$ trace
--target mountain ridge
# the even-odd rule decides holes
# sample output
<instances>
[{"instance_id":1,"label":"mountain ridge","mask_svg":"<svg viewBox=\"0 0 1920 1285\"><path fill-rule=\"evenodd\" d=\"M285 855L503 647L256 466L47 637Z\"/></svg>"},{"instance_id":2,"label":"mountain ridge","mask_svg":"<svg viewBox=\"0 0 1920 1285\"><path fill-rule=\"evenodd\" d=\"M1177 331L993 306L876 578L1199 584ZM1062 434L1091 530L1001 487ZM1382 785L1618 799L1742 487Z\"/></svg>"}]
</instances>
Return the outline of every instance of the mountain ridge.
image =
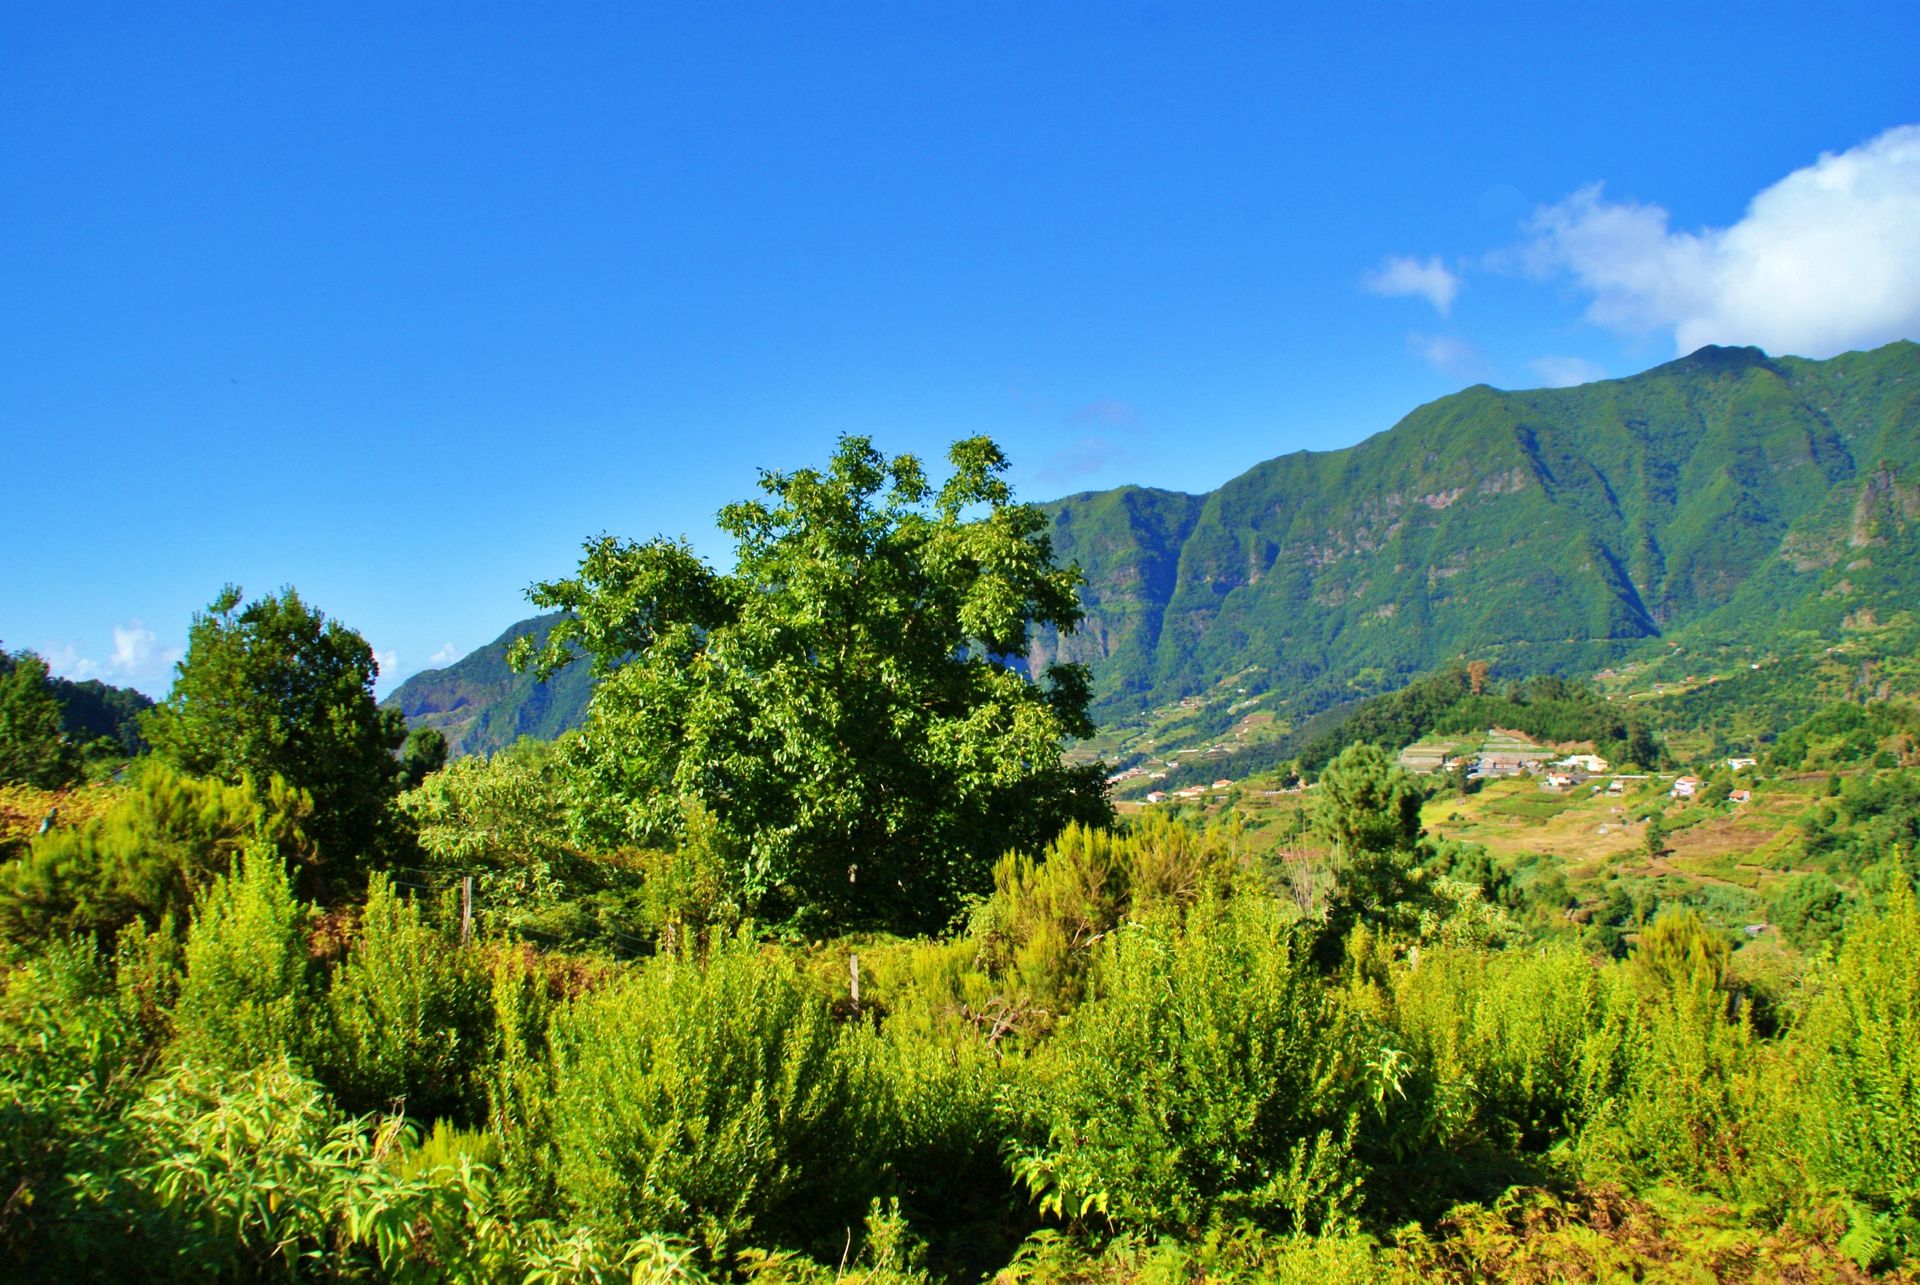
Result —
<instances>
[{"instance_id":1,"label":"mountain ridge","mask_svg":"<svg viewBox=\"0 0 1920 1285\"><path fill-rule=\"evenodd\" d=\"M1920 591L1920 344L1902 342L1820 361L1712 345L1637 374L1566 389L1501 390L1481 383L1428 403L1350 447L1272 457L1200 495L1135 485L1048 500L1057 556L1082 566L1084 623L1070 638L1039 630L1026 661L1034 673L1060 658L1089 664L1101 721L1195 697L1231 679L1251 698L1283 701L1296 716L1397 686L1439 665L1471 654L1503 673L1590 673L1680 635L1722 641L1810 640L1904 608ZM459 727L456 749L481 753L518 734L555 735L583 717L589 682L579 665L559 675L573 686L534 697L530 679L504 670L504 646L539 621L524 621L455 666L411 677L387 699L414 720Z\"/></svg>"}]
</instances>

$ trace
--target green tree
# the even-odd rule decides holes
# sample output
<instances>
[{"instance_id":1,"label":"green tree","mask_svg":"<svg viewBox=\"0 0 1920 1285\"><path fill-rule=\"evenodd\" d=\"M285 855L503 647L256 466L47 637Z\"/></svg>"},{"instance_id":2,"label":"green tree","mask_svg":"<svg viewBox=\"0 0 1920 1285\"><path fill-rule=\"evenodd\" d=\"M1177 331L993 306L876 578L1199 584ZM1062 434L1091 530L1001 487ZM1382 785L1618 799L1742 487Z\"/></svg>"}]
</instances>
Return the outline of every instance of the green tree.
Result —
<instances>
[{"instance_id":1,"label":"green tree","mask_svg":"<svg viewBox=\"0 0 1920 1285\"><path fill-rule=\"evenodd\" d=\"M80 760L76 749L63 734L59 705L48 687L46 662L32 652L24 651L0 659L11 661L0 680L0 783L24 783L51 790L70 783L79 774Z\"/></svg>"},{"instance_id":2,"label":"green tree","mask_svg":"<svg viewBox=\"0 0 1920 1285\"><path fill-rule=\"evenodd\" d=\"M1666 850L1667 828L1663 812L1655 811L1647 817L1643 834L1643 850L1650 860L1663 856Z\"/></svg>"},{"instance_id":3,"label":"green tree","mask_svg":"<svg viewBox=\"0 0 1920 1285\"><path fill-rule=\"evenodd\" d=\"M1030 681L1022 666L1033 625L1069 630L1078 623L1077 568L1055 567L1045 513L1012 500L1001 452L985 437L954 444L951 479L936 490L912 455L887 460L864 438L844 437L826 471L763 472L763 498L726 506L718 523L737 542L734 572L719 574L678 541L589 540L577 577L534 586L533 602L573 613L552 631L537 661L544 675L567 663L579 643L603 677L571 759L582 788L574 820L594 841L651 845L671 841L696 802L740 841L742 887L768 914L788 910L839 921L926 926L943 923L963 894L986 891L993 862L1007 848L1038 849L1071 820L1105 821L1110 816L1099 769L1064 765L1062 741L1090 734L1087 675L1079 666L1049 665L1043 684ZM515 664L533 661L530 641L516 648Z\"/></svg>"},{"instance_id":4,"label":"green tree","mask_svg":"<svg viewBox=\"0 0 1920 1285\"><path fill-rule=\"evenodd\" d=\"M1405 931L1415 926L1421 895L1415 864L1423 796L1419 785L1374 744L1362 742L1345 748L1320 776L1310 821L1316 833L1334 848L1335 887L1328 901L1326 923L1315 950L1320 963L1330 963L1358 923L1371 923Z\"/></svg>"},{"instance_id":5,"label":"green tree","mask_svg":"<svg viewBox=\"0 0 1920 1285\"><path fill-rule=\"evenodd\" d=\"M1362 743L1348 747L1330 764L1320 778L1314 804L1313 827L1328 842L1345 854L1410 851L1421 835L1420 812L1423 799L1419 785L1373 744Z\"/></svg>"},{"instance_id":6,"label":"green tree","mask_svg":"<svg viewBox=\"0 0 1920 1285\"><path fill-rule=\"evenodd\" d=\"M307 605L291 587L243 606L241 589L230 585L193 621L187 650L168 698L145 718L145 732L157 755L189 773L236 781L246 776L262 781L275 774L311 796L315 810L306 828L330 866L384 855L394 836L392 804L400 786L393 755L407 735L401 714L377 707L371 690L379 668L360 634Z\"/></svg>"},{"instance_id":7,"label":"green tree","mask_svg":"<svg viewBox=\"0 0 1920 1285\"><path fill-rule=\"evenodd\" d=\"M400 752L400 773L403 789L417 788L425 778L445 766L450 751L443 731L431 727L417 727L410 731Z\"/></svg>"}]
</instances>

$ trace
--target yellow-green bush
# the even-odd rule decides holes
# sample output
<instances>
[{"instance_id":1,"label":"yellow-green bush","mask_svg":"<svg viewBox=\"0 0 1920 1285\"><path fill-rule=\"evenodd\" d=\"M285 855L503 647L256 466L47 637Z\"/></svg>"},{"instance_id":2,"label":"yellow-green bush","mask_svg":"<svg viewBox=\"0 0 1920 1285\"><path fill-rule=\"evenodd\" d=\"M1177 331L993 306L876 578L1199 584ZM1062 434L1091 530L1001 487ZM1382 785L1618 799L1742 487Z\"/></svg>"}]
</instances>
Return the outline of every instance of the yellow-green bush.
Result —
<instances>
[{"instance_id":1,"label":"yellow-green bush","mask_svg":"<svg viewBox=\"0 0 1920 1285\"><path fill-rule=\"evenodd\" d=\"M133 785L109 810L80 826L59 826L34 840L26 857L0 871L0 937L21 944L68 932L87 932L108 943L123 925L138 919L152 926L168 913L183 923L194 900L249 844L264 843L294 865L312 861L315 853L302 828L311 814L311 800L279 779L233 785L181 775L160 763L148 760Z\"/></svg>"},{"instance_id":2,"label":"yellow-green bush","mask_svg":"<svg viewBox=\"0 0 1920 1285\"><path fill-rule=\"evenodd\" d=\"M718 1263L744 1245L808 1247L843 1240L860 1222L890 1149L880 1091L873 1068L873 1036L863 1027L836 1029L825 1004L801 985L789 963L741 941L717 947L703 964L686 957L662 957L557 1012L551 1024L551 1132L558 1191L577 1220L607 1236L661 1231L688 1234Z\"/></svg>"},{"instance_id":3,"label":"yellow-green bush","mask_svg":"<svg viewBox=\"0 0 1920 1285\"><path fill-rule=\"evenodd\" d=\"M1278 905L1263 897L1201 900L1182 923L1164 912L1112 933L1101 949L1090 998L1038 1058L1028 1126L1040 1134L1020 1162L1022 1174L1050 1209L1069 1218L1101 1214L1118 1226L1176 1231L1234 1219L1279 1229L1339 1226L1357 1211L1365 1170L1355 1155L1356 1142L1398 1099L1402 1057L1384 1045L1369 1023L1327 990L1302 956L1294 931Z\"/></svg>"},{"instance_id":4,"label":"yellow-green bush","mask_svg":"<svg viewBox=\"0 0 1920 1285\"><path fill-rule=\"evenodd\" d=\"M1439 1105L1440 1142L1451 1147L1481 1141L1503 1148L1540 1151L1565 1138L1581 1122L1581 1060L1589 1038L1601 1021L1608 979L1572 946L1560 945L1537 950L1487 951L1443 948L1421 952L1416 966L1397 968L1393 981L1393 1023L1422 1071L1433 1079Z\"/></svg>"},{"instance_id":5,"label":"yellow-green bush","mask_svg":"<svg viewBox=\"0 0 1920 1285\"><path fill-rule=\"evenodd\" d=\"M388 880L378 874L372 879L358 937L345 961L334 972L328 997L332 1039L315 1059L342 1105L351 1111L400 1110L428 1122L447 1115L468 1122L478 1117L482 1088L480 1080L493 1021L490 1005L490 978L476 951L423 919L418 903L397 893Z\"/></svg>"},{"instance_id":6,"label":"yellow-green bush","mask_svg":"<svg viewBox=\"0 0 1920 1285\"><path fill-rule=\"evenodd\" d=\"M246 1068L283 1055L305 1056L311 1049L317 1006L314 969L305 938L311 909L295 897L287 871L277 852L263 843L249 846L231 874L216 878L197 906L184 949L185 971L174 1013L179 1052L212 1066Z\"/></svg>"},{"instance_id":7,"label":"yellow-green bush","mask_svg":"<svg viewBox=\"0 0 1920 1285\"><path fill-rule=\"evenodd\" d=\"M1127 832L1068 825L1038 860L1018 852L1005 855L994 870L994 893L975 911L970 928L982 964L1008 1008L1025 1016L1025 1028L1039 1033L1079 1002L1098 944L1128 917L1160 905L1188 906L1207 889L1224 887L1237 869L1222 837L1149 814Z\"/></svg>"},{"instance_id":8,"label":"yellow-green bush","mask_svg":"<svg viewBox=\"0 0 1920 1285\"><path fill-rule=\"evenodd\" d=\"M1858 1206L1858 1248L1867 1260L1920 1249L1920 909L1911 886L1899 879L1891 890L1884 911L1856 913L1832 971L1788 1045L1801 1089L1797 1138L1818 1183Z\"/></svg>"}]
</instances>

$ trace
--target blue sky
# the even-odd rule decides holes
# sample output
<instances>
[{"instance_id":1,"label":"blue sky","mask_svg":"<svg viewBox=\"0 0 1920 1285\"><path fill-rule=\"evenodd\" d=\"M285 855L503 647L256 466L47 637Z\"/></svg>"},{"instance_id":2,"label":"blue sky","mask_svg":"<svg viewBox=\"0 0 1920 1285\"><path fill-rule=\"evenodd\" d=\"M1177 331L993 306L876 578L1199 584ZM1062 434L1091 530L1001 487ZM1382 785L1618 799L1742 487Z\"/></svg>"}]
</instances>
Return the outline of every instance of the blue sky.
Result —
<instances>
[{"instance_id":1,"label":"blue sky","mask_svg":"<svg viewBox=\"0 0 1920 1285\"><path fill-rule=\"evenodd\" d=\"M710 515L751 490L758 469L820 463L843 431L935 458L956 436L989 433L1011 454L1017 491L1030 500L1133 482L1202 491L1275 454L1350 445L1430 399L1480 380L1516 388L1636 372L1701 342L1746 342L1816 356L1920 334L1920 134L1919 7L1904 5L1599 6L818 4L146 6L14 4L0 20L0 418L10 481L0 573L0 641L45 653L58 671L164 691L191 617L229 580L256 594L287 584L366 635L393 681L481 645L526 613L525 585L570 570L588 534L683 534L724 560Z\"/></svg>"}]
</instances>

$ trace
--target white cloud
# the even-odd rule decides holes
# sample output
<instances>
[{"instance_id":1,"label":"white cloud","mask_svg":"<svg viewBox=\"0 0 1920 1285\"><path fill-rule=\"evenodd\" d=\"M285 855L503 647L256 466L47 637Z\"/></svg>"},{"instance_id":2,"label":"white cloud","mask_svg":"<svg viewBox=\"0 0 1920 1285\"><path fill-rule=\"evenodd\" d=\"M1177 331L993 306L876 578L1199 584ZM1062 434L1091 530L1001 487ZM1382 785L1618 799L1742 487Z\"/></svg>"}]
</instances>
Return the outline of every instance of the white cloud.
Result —
<instances>
[{"instance_id":1,"label":"white cloud","mask_svg":"<svg viewBox=\"0 0 1920 1285\"><path fill-rule=\"evenodd\" d=\"M1545 386L1556 388L1570 387L1606 378L1606 371L1597 364L1584 358L1573 356L1546 355L1529 362L1529 368Z\"/></svg>"},{"instance_id":2,"label":"white cloud","mask_svg":"<svg viewBox=\"0 0 1920 1285\"><path fill-rule=\"evenodd\" d=\"M1462 284L1462 278L1445 267L1437 256L1422 261L1409 256L1390 256L1377 268L1362 277L1362 286L1372 293L1390 297L1413 296L1425 298L1442 317L1447 316Z\"/></svg>"},{"instance_id":3,"label":"white cloud","mask_svg":"<svg viewBox=\"0 0 1920 1285\"><path fill-rule=\"evenodd\" d=\"M460 658L462 654L456 647L453 642L449 641L431 655L428 662L430 667L442 667L452 663Z\"/></svg>"},{"instance_id":4,"label":"white cloud","mask_svg":"<svg viewBox=\"0 0 1920 1285\"><path fill-rule=\"evenodd\" d=\"M1453 377L1469 380L1484 379L1490 368L1489 362L1479 348L1467 341L1451 335L1411 332L1408 339L1409 349L1438 371Z\"/></svg>"},{"instance_id":5,"label":"white cloud","mask_svg":"<svg viewBox=\"0 0 1920 1285\"><path fill-rule=\"evenodd\" d=\"M1536 213L1527 225L1534 239L1521 249L1521 263L1539 277L1570 275L1591 297L1587 319L1613 331L1645 335L1671 329L1679 354L1710 343L1759 346L1771 353L1822 357L1905 338L1920 338L1920 125L1905 125L1792 173L1753 197L1742 219L1728 228L1672 232L1667 211L1659 206L1607 201L1598 183Z\"/></svg>"},{"instance_id":6,"label":"white cloud","mask_svg":"<svg viewBox=\"0 0 1920 1285\"><path fill-rule=\"evenodd\" d=\"M396 650L373 653L380 676L391 676L397 674L399 667L399 658Z\"/></svg>"},{"instance_id":7,"label":"white cloud","mask_svg":"<svg viewBox=\"0 0 1920 1285\"><path fill-rule=\"evenodd\" d=\"M42 653L53 674L78 681L96 679L115 685L136 687L150 693L165 689L170 683L172 666L185 654L180 646L162 646L156 634L136 618L112 628L112 650L105 661L96 660L78 645L70 642L55 643L43 648Z\"/></svg>"}]
</instances>

